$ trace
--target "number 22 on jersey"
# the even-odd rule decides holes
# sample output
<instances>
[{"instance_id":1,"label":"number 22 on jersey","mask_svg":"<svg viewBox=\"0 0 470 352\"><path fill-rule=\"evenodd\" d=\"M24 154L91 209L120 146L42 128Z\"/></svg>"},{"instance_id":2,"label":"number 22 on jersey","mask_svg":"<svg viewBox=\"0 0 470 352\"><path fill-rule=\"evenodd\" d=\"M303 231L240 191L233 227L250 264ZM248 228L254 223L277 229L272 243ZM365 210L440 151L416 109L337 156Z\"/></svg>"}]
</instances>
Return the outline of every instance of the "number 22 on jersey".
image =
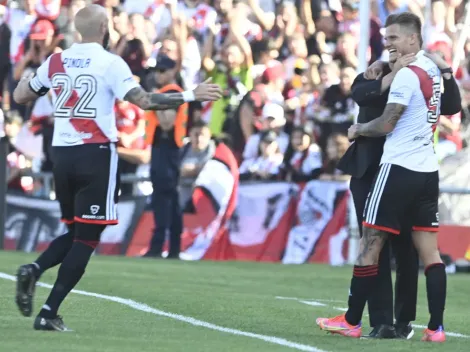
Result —
<instances>
[{"instance_id":1,"label":"number 22 on jersey","mask_svg":"<svg viewBox=\"0 0 470 352\"><path fill-rule=\"evenodd\" d=\"M92 76L87 74L83 74L76 77L75 80L65 73L55 73L52 78L52 87L56 94L56 98L54 106L54 116L58 118L96 118L96 109L89 106L97 92L97 80ZM81 96L77 95L79 90L81 92Z\"/></svg>"}]
</instances>

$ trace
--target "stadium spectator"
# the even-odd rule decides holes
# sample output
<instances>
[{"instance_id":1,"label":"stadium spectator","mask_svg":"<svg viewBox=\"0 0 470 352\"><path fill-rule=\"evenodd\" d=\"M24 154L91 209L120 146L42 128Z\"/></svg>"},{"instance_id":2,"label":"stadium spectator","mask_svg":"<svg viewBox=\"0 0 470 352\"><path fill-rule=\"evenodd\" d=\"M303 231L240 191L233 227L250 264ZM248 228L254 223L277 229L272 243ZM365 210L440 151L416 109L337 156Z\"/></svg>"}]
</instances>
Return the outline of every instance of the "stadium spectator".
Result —
<instances>
[{"instance_id":1,"label":"stadium spectator","mask_svg":"<svg viewBox=\"0 0 470 352\"><path fill-rule=\"evenodd\" d=\"M5 135L8 139L9 145L7 159L7 177L8 189L24 193L29 193L33 191L34 187L33 181L31 177L25 177L21 174L24 170L31 167L31 163L15 146L17 137L22 127L23 121L20 115L17 111L10 111L4 118L5 122L4 125L5 131Z\"/></svg>"},{"instance_id":2,"label":"stadium spectator","mask_svg":"<svg viewBox=\"0 0 470 352\"><path fill-rule=\"evenodd\" d=\"M15 81L19 81L23 75L28 75L30 72L34 72L54 51L56 47L50 47L53 45L54 31L54 26L49 20L40 20L33 25L29 36L30 44L29 50L26 53L15 66L13 73L13 77Z\"/></svg>"},{"instance_id":3,"label":"stadium spectator","mask_svg":"<svg viewBox=\"0 0 470 352\"><path fill-rule=\"evenodd\" d=\"M181 151L187 131L188 111L188 104L186 103L175 109L160 111L147 111L147 125L146 130L147 144L151 146L151 157L150 176L153 190L152 199L152 205L155 221L155 228L150 247L145 257L160 257L162 253L166 232L170 231L170 249L167 258L179 259L180 249L180 237L183 229L182 220L182 212L179 201L178 186L180 177L181 157ZM156 83L161 93L180 92L184 89L175 83L176 68L176 62L166 55L162 54L156 59L155 70L160 71Z\"/></svg>"},{"instance_id":4,"label":"stadium spectator","mask_svg":"<svg viewBox=\"0 0 470 352\"><path fill-rule=\"evenodd\" d=\"M351 96L351 87L356 75L355 69L351 67L343 67L341 71L339 84L331 85L325 92L322 98L320 108L316 116L317 132L319 135L318 142L321 148L325 148L327 140L332 133L339 133L346 134L349 127L351 126L358 111L357 106Z\"/></svg>"},{"instance_id":5,"label":"stadium spectator","mask_svg":"<svg viewBox=\"0 0 470 352\"><path fill-rule=\"evenodd\" d=\"M338 162L347 150L349 146L349 141L346 135L338 133L334 133L329 136L327 140L326 153L326 157L320 177L321 180L347 180L351 176L343 174L340 170L337 169Z\"/></svg>"},{"instance_id":6,"label":"stadium spectator","mask_svg":"<svg viewBox=\"0 0 470 352\"><path fill-rule=\"evenodd\" d=\"M261 127L260 130L262 131L250 136L246 144L243 154L243 159L252 159L258 156L262 137L269 131L275 132L278 151L282 154L286 151L289 143L289 136L282 130L286 122L284 114L284 109L280 105L272 103L266 103L263 108L262 113Z\"/></svg>"},{"instance_id":7,"label":"stadium spectator","mask_svg":"<svg viewBox=\"0 0 470 352\"><path fill-rule=\"evenodd\" d=\"M239 170L240 174L240 180L272 180L279 179L280 169L283 159L283 155L279 153L278 138L277 134L273 131L266 131L261 134L259 147L257 155L258 156L245 159L241 165Z\"/></svg>"},{"instance_id":8,"label":"stadium spectator","mask_svg":"<svg viewBox=\"0 0 470 352\"><path fill-rule=\"evenodd\" d=\"M214 26L210 27L210 31L203 50L202 66L208 76L212 78L212 82L216 83L224 89L225 93L224 97L220 100L212 104L208 104L205 108L205 114L209 120L209 125L213 134L218 135L222 132L222 128L226 119L232 119L235 112L242 98L253 86L253 78L251 72L251 68L253 64L251 49L248 41L242 34L244 19L241 9L237 8L230 19L230 25L227 37L220 52L214 52L214 40L216 35L221 29Z\"/></svg>"},{"instance_id":9,"label":"stadium spectator","mask_svg":"<svg viewBox=\"0 0 470 352\"><path fill-rule=\"evenodd\" d=\"M180 204L185 204L191 196L192 194L194 182L202 169L206 164L214 155L216 147L215 142L211 138L211 133L209 128L205 122L201 121L197 121L193 125L190 130L189 142L182 148L182 152L180 194Z\"/></svg>"},{"instance_id":10,"label":"stadium spectator","mask_svg":"<svg viewBox=\"0 0 470 352\"><path fill-rule=\"evenodd\" d=\"M215 144L211 139L211 133L206 123L201 121L194 124L190 132L190 140L183 149L182 154L181 173L181 177L188 181L193 182L207 161L211 159L215 151Z\"/></svg>"},{"instance_id":11,"label":"stadium spectator","mask_svg":"<svg viewBox=\"0 0 470 352\"><path fill-rule=\"evenodd\" d=\"M306 182L318 178L322 168L322 155L319 146L314 142L310 133L303 127L295 127L291 133L290 143L283 160L283 169L284 177L287 181L296 182Z\"/></svg>"},{"instance_id":12,"label":"stadium spectator","mask_svg":"<svg viewBox=\"0 0 470 352\"><path fill-rule=\"evenodd\" d=\"M231 146L237 160L241 161L243 152L248 139L254 134L262 128L261 124L263 107L269 102L276 103L282 105L284 101L283 92L285 81L284 66L278 61L273 60L268 57L262 65L265 68L258 84L243 97L232 120L226 121L224 128L229 134L231 138Z\"/></svg>"},{"instance_id":13,"label":"stadium spectator","mask_svg":"<svg viewBox=\"0 0 470 352\"><path fill-rule=\"evenodd\" d=\"M150 55L151 49L149 41L145 32L145 20L143 16L139 14L132 14L129 18L129 29L126 34L121 37L116 48L116 54L122 57L130 67L133 74L142 80L145 72L144 67L145 59Z\"/></svg>"}]
</instances>

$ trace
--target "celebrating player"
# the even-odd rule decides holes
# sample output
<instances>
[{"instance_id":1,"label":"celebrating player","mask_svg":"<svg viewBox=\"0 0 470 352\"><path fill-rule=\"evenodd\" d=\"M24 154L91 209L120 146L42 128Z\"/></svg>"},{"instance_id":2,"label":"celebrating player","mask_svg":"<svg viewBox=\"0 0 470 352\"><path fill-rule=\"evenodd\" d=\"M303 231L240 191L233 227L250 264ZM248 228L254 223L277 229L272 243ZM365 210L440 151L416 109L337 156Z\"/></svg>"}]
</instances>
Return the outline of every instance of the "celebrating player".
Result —
<instances>
[{"instance_id":1,"label":"celebrating player","mask_svg":"<svg viewBox=\"0 0 470 352\"><path fill-rule=\"evenodd\" d=\"M348 132L350 140L360 136L375 137L387 135L380 167L369 195L363 217L363 236L360 242L360 251L354 267L348 304L349 308L346 314L331 318L318 318L317 323L321 329L346 336L353 337L361 337L361 320L366 301L377 283L379 254L389 234L399 235L405 218L409 216L412 223L412 238L419 255L425 266L429 310L431 317L423 337L423 341L442 342L446 340L443 328L443 317L446 295L446 273L437 248L439 179L438 170L438 160L433 147L433 135L440 113L441 77L438 67L420 51L422 44L421 23L418 17L410 13L400 13L388 17L386 23L386 47L391 55L417 53L415 62L399 71L393 80L386 108L382 116L366 124L358 124L351 126Z\"/></svg>"},{"instance_id":2,"label":"celebrating player","mask_svg":"<svg viewBox=\"0 0 470 352\"><path fill-rule=\"evenodd\" d=\"M60 204L62 220L68 224L68 232L54 240L33 264L24 265L18 268L16 302L23 316L32 315L32 301L36 282L44 271L59 264L58 277L46 302L34 322L35 330L68 331L57 311L64 299L80 280L106 226L117 224L118 160L115 144L118 140L115 117L113 110L116 99L128 101L146 110L158 110L176 107L190 101L216 101L223 95L219 86L206 82L201 84L192 91L163 94L148 93L134 81L130 69L123 59L105 50L109 42L108 19L106 10L97 4L80 9L75 18L75 29L81 34L82 40L61 53L52 55L39 67L35 76L22 79L14 92L14 99L21 104L30 102L52 90L55 120L53 142L54 167L53 172L57 198Z\"/></svg>"}]
</instances>

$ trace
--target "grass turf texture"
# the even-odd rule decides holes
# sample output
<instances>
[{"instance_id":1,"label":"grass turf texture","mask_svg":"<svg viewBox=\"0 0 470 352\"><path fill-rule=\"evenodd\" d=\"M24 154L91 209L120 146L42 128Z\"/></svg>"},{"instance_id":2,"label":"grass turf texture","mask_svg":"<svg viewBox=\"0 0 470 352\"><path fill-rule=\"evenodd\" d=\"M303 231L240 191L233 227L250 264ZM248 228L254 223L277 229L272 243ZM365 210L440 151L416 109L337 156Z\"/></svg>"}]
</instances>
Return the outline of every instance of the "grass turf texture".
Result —
<instances>
[{"instance_id":1,"label":"grass turf texture","mask_svg":"<svg viewBox=\"0 0 470 352\"><path fill-rule=\"evenodd\" d=\"M445 345L420 342L423 329L415 329L415 335L411 341L396 340L386 341L359 340L330 335L319 330L314 319L319 316L332 316L340 313L334 307L344 308L351 276L351 267L335 268L324 265L292 265L233 262L192 262L99 256L93 257L84 277L76 289L134 300L160 310L183 315L228 328L286 339L290 341L315 347L324 351L412 351L469 351L470 338L449 337ZM28 352L33 351L128 352L151 351L257 351L296 351L294 349L243 336L238 336L189 324L169 318L136 310L118 303L72 293L63 304L59 313L64 316L64 322L75 331L70 333L38 332L32 329L33 319L49 294L49 289L37 287L33 318L21 317L14 303L15 282L0 279L0 351ZM470 335L470 323L467 319L470 308L468 297L470 279L468 275L449 276L447 304L445 315L446 330L463 334ZM36 255L13 252L0 252L0 272L13 275L20 264L31 262ZM417 324L426 325L428 317L424 275L420 275ZM293 300L276 299L276 296L298 297L306 300L323 302L326 306L312 306ZM42 282L53 284L56 274L56 268L41 277ZM365 333L369 333L368 317L364 317ZM330 303L321 300L339 300Z\"/></svg>"}]
</instances>

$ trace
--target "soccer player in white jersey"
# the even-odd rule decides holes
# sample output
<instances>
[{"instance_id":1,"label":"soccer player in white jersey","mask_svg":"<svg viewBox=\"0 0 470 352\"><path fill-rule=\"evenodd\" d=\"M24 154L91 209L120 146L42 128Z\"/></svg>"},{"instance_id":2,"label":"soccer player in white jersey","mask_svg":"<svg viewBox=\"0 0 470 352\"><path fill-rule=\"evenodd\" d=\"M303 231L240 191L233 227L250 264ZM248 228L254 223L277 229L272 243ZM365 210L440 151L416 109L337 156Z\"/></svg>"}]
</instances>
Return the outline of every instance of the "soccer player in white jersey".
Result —
<instances>
[{"instance_id":1,"label":"soccer player in white jersey","mask_svg":"<svg viewBox=\"0 0 470 352\"><path fill-rule=\"evenodd\" d=\"M361 321L365 303L377 280L379 254L386 240L389 235L399 235L405 217L410 217L413 225L412 239L421 259L425 266L425 270L430 320L422 341L444 342L443 317L446 295L446 272L438 251L437 240L439 223L438 216L438 203L439 189L438 160L433 148L433 133L440 114L441 74L438 68L420 49L422 45L421 22L416 15L409 13L400 13L388 17L386 24L385 44L391 56L397 55L416 54L416 61L399 71L392 82L386 108L382 116L366 124L357 124L350 127L348 133L350 140L361 136L374 137L387 135L380 167L369 195L363 218L363 236L360 242L360 250L354 268L346 314L331 318L318 318L317 323L321 329L346 336L361 337Z\"/></svg>"},{"instance_id":2,"label":"soccer player in white jersey","mask_svg":"<svg viewBox=\"0 0 470 352\"><path fill-rule=\"evenodd\" d=\"M83 40L59 54L53 54L38 69L36 75L22 80L14 92L14 99L21 104L27 103L52 90L55 122L53 140L54 178L57 198L60 204L63 221L68 224L69 232L55 239L34 263L21 266L18 270L16 302L23 316L31 316L35 284L44 271L59 264L58 276L50 295L35 320L34 325L35 330L47 330L64 331L68 330L58 312L60 304L80 280L106 226L117 224L118 158L116 151L117 131L113 107L116 99L128 101L146 110L174 108L188 101L216 101L223 95L219 86L205 82L191 91L164 94L148 93L135 81L127 64L119 57L105 50L109 37L107 12L102 6L92 5L79 10L75 18L75 26Z\"/></svg>"}]
</instances>

